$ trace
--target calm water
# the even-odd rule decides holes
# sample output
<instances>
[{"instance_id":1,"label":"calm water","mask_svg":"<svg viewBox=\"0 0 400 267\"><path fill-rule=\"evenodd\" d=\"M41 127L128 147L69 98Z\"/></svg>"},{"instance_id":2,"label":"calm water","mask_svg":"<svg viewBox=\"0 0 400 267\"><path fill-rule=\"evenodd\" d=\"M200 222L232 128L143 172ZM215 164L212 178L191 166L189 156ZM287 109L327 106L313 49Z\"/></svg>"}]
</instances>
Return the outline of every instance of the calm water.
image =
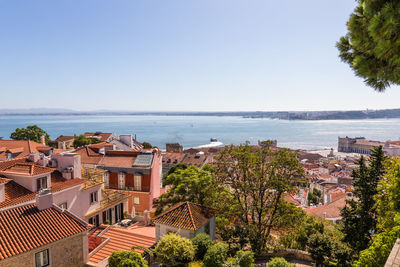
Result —
<instances>
[{"instance_id":1,"label":"calm water","mask_svg":"<svg viewBox=\"0 0 400 267\"><path fill-rule=\"evenodd\" d=\"M14 128L35 124L46 130L53 140L60 135L67 135L80 134L86 131L93 131L114 132L118 134L136 134L138 141L147 141L154 145L164 148L167 142L178 142L186 148L199 146L209 143L210 138L214 137L225 144L239 144L248 141L254 144L259 140L277 139L280 146L303 149L321 149L329 147L337 147L337 136L364 136L369 139L380 140L400 140L400 119L354 120L314 121L292 121L261 119L249 119L237 117L187 116L0 116L0 136L7 140Z\"/></svg>"}]
</instances>

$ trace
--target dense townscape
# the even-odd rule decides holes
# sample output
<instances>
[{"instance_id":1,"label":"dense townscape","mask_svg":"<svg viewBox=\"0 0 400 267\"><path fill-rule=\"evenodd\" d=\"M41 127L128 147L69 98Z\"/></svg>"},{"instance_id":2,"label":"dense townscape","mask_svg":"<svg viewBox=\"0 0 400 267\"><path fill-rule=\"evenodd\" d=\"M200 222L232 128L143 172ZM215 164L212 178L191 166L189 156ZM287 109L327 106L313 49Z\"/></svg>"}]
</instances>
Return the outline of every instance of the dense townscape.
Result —
<instances>
[{"instance_id":1,"label":"dense townscape","mask_svg":"<svg viewBox=\"0 0 400 267\"><path fill-rule=\"evenodd\" d=\"M400 141L369 141L362 137L338 137L338 149L319 151L303 151L280 148L277 141L259 141L257 145L248 144L185 149L178 143L167 144L164 151L146 142L138 142L134 135L118 135L114 133L90 132L72 136L60 136L53 141L43 129L34 125L15 130L11 135L12 140L0 140L0 266L19 266L24 263L37 266L46 266L51 262L53 266L177 266L188 264L192 266L262 266L318 265L359 266L372 262L378 266L390 261L397 261L396 235L398 231L396 198L400 163L396 157L400 154ZM386 247L379 246L383 239Z\"/></svg>"}]
</instances>

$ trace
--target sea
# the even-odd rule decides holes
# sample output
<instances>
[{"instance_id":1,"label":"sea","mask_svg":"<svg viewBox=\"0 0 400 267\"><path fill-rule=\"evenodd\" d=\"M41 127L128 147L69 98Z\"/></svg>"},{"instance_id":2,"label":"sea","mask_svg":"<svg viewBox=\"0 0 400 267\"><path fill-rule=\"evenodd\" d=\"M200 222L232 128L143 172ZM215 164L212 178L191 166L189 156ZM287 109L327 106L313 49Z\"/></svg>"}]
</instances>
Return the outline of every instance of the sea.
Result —
<instances>
[{"instance_id":1,"label":"sea","mask_svg":"<svg viewBox=\"0 0 400 267\"><path fill-rule=\"evenodd\" d=\"M350 136L348 137L362 136L368 139L381 141L392 140L400 140L400 119L337 120L304 121L300 120L281 120L262 118L258 119L229 116L170 116L138 115L133 116L123 115L0 115L0 136L7 140L14 129L36 124L47 132L53 140L61 135L71 135L97 131L121 134L134 134L139 142L145 141L164 150L166 143L180 143L185 148L245 143L247 141L255 145L260 140L277 140L279 146L295 149L314 150L337 148L338 137ZM210 138L216 138L217 142L210 143Z\"/></svg>"}]
</instances>

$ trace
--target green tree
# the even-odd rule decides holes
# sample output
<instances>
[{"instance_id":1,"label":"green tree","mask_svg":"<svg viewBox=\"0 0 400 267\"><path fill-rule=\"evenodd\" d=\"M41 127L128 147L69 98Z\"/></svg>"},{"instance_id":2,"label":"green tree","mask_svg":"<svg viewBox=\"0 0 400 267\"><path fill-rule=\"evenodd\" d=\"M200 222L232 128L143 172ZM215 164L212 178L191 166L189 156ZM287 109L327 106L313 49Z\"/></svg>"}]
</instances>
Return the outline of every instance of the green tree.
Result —
<instances>
[{"instance_id":1,"label":"green tree","mask_svg":"<svg viewBox=\"0 0 400 267\"><path fill-rule=\"evenodd\" d=\"M179 163L177 164L172 166L167 173L167 176L173 173L178 170L182 170L183 168L183 170L189 168L187 167L189 166L184 163Z\"/></svg>"},{"instance_id":2,"label":"green tree","mask_svg":"<svg viewBox=\"0 0 400 267\"><path fill-rule=\"evenodd\" d=\"M211 240L210 236L205 233L201 233L199 234L198 234L192 239L191 240L196 250L195 257L197 260L201 260L203 259L205 254L209 248L210 247L213 245L213 241Z\"/></svg>"},{"instance_id":3,"label":"green tree","mask_svg":"<svg viewBox=\"0 0 400 267\"><path fill-rule=\"evenodd\" d=\"M183 266L193 260L195 255L195 249L192 243L189 239L181 237L177 234L173 233L169 233L162 238L157 244L155 248L156 258L165 266Z\"/></svg>"},{"instance_id":4,"label":"green tree","mask_svg":"<svg viewBox=\"0 0 400 267\"><path fill-rule=\"evenodd\" d=\"M83 135L78 135L80 136L75 136L73 144L74 147L76 148L92 144L100 143L101 141L99 139L95 138L87 138L87 137Z\"/></svg>"},{"instance_id":5,"label":"green tree","mask_svg":"<svg viewBox=\"0 0 400 267\"><path fill-rule=\"evenodd\" d=\"M377 217L375 206L375 201L374 197L377 193L377 187L378 183L382 178L384 174L384 165L385 157L381 146L373 148L368 167L364 157L361 157L359 161L357 162L358 168L352 171L352 175L354 182L354 193L356 199L347 200L347 205L341 210L342 220L341 229L344 234L344 241L348 243L357 253L367 248L371 242L372 236L376 231Z\"/></svg>"},{"instance_id":6,"label":"green tree","mask_svg":"<svg viewBox=\"0 0 400 267\"><path fill-rule=\"evenodd\" d=\"M216 159L215 167L217 182L230 188L233 201L230 205L235 210L229 211L234 220L235 228L241 231L238 242L243 243L248 241L251 245L252 249L257 255L265 250L267 242L270 236L271 229L277 226L279 222L278 218L280 207L286 203L283 198L284 194L294 192L298 186L304 184L304 171L297 159L297 154L287 149L274 149L270 146L264 146L260 148L255 148L246 144L238 146L226 146L219 154Z\"/></svg>"},{"instance_id":7,"label":"green tree","mask_svg":"<svg viewBox=\"0 0 400 267\"><path fill-rule=\"evenodd\" d=\"M378 221L377 231L378 233L374 236L372 244L366 249L360 252L359 260L355 264L355 266L383 266L386 261L395 242L400 236L400 158L391 158L386 161L385 165L386 175L379 181L378 188L378 192L375 197L376 203L376 210Z\"/></svg>"},{"instance_id":8,"label":"green tree","mask_svg":"<svg viewBox=\"0 0 400 267\"><path fill-rule=\"evenodd\" d=\"M331 257L332 253L332 245L330 237L327 235L319 233L318 233L311 235L308 241L308 251L310 252L311 256L315 262L316 266L326 266L327 262L327 260Z\"/></svg>"},{"instance_id":9,"label":"green tree","mask_svg":"<svg viewBox=\"0 0 400 267\"><path fill-rule=\"evenodd\" d=\"M222 267L227 258L228 254L229 247L226 243L222 242L220 242L211 246L207 251L204 257L204 258L203 262L205 267Z\"/></svg>"},{"instance_id":10,"label":"green tree","mask_svg":"<svg viewBox=\"0 0 400 267\"><path fill-rule=\"evenodd\" d=\"M108 259L109 267L148 267L147 263L140 254L132 250L133 251L114 251Z\"/></svg>"},{"instance_id":11,"label":"green tree","mask_svg":"<svg viewBox=\"0 0 400 267\"><path fill-rule=\"evenodd\" d=\"M361 251L359 258L354 264L353 266L360 267L364 267L366 266L371 267L380 266L384 266L396 240L400 237L400 226L396 226L391 229L384 232L380 233L375 236L373 242L369 248L365 250Z\"/></svg>"},{"instance_id":12,"label":"green tree","mask_svg":"<svg viewBox=\"0 0 400 267\"><path fill-rule=\"evenodd\" d=\"M44 136L46 144L50 141L50 138L47 132L42 129L36 125L31 125L24 128L18 128L13 132L11 133L10 138L14 140L29 140L40 143L41 141L41 136Z\"/></svg>"},{"instance_id":13,"label":"green tree","mask_svg":"<svg viewBox=\"0 0 400 267\"><path fill-rule=\"evenodd\" d=\"M213 203L219 198L216 196L225 190L214 183L213 175L209 171L205 171L195 166L190 166L185 169L178 169L166 177L165 184L170 186L170 189L165 193L160 196L157 205L157 214L161 213L165 207L169 207L179 202L188 201L207 206L214 206Z\"/></svg>"},{"instance_id":14,"label":"green tree","mask_svg":"<svg viewBox=\"0 0 400 267\"><path fill-rule=\"evenodd\" d=\"M309 192L308 195L308 203L309 205L312 204L316 205L320 203L322 194L322 192L316 188L314 188L313 191Z\"/></svg>"},{"instance_id":15,"label":"green tree","mask_svg":"<svg viewBox=\"0 0 400 267\"><path fill-rule=\"evenodd\" d=\"M154 147L148 142L143 142L142 145L144 149L149 149Z\"/></svg>"},{"instance_id":16,"label":"green tree","mask_svg":"<svg viewBox=\"0 0 400 267\"><path fill-rule=\"evenodd\" d=\"M364 79L365 83L370 86L379 91L384 91L388 86L400 84L400 2L393 0L357 0L358 4L347 23L348 32L337 44L340 53L339 55L342 60L350 65L356 75Z\"/></svg>"}]
</instances>

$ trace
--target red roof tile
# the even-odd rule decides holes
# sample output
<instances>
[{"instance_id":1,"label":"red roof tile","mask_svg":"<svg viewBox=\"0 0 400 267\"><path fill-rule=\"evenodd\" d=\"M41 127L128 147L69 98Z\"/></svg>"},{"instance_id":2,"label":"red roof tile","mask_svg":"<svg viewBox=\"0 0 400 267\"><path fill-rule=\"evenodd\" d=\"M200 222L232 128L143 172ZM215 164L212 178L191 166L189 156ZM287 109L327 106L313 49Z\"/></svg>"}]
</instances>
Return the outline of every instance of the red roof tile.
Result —
<instances>
[{"instance_id":1,"label":"red roof tile","mask_svg":"<svg viewBox=\"0 0 400 267\"><path fill-rule=\"evenodd\" d=\"M163 224L171 226L182 229L186 229L190 230L195 231L199 229L211 218L217 213L215 209L203 206L190 202L181 202L151 220L155 223Z\"/></svg>"},{"instance_id":2,"label":"red roof tile","mask_svg":"<svg viewBox=\"0 0 400 267\"><path fill-rule=\"evenodd\" d=\"M0 260L7 258L56 241L70 236L78 234L87 230L87 225L82 221L77 220L67 212L54 207L39 211L34 204L31 204L6 210L0 212Z\"/></svg>"},{"instance_id":3,"label":"red roof tile","mask_svg":"<svg viewBox=\"0 0 400 267\"><path fill-rule=\"evenodd\" d=\"M9 150L16 151L20 151L14 153L21 153L16 156L16 158L22 158L28 155L33 152L39 153L39 152L47 149L48 150L51 148L45 145L28 140L0 140L0 148L2 148L0 151L0 159L5 159L6 155L5 151ZM6 148L5 150L3 149Z\"/></svg>"},{"instance_id":4,"label":"red roof tile","mask_svg":"<svg viewBox=\"0 0 400 267\"><path fill-rule=\"evenodd\" d=\"M152 247L155 243L155 239L147 236L137 234L125 229L120 227L110 226L97 235L100 237L109 239L108 242L104 242L98 246L97 250L93 254L89 256L89 262L96 264L103 260L107 258L115 251L121 250L130 251L133 246L140 246L148 248ZM142 253L144 251L139 249L135 249L138 253ZM100 226L103 228L105 226Z\"/></svg>"}]
</instances>

